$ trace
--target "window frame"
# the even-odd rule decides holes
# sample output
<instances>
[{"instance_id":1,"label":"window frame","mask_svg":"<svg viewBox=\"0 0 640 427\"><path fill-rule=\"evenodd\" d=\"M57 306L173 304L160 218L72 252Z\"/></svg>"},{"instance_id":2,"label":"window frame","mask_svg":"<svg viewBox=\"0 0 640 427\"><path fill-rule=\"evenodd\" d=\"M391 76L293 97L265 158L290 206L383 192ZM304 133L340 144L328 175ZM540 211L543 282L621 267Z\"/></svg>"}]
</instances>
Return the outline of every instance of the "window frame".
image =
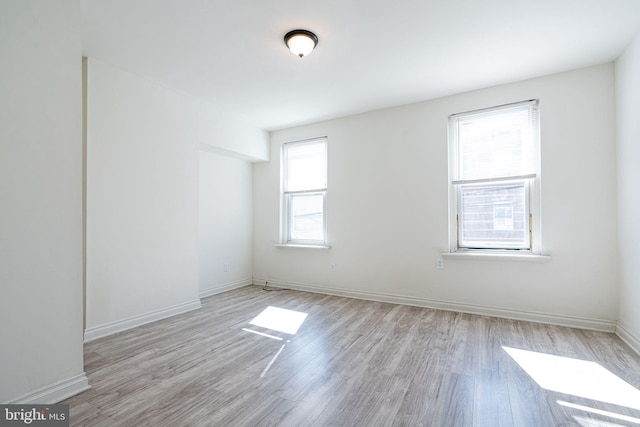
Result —
<instances>
[{"instance_id":1,"label":"window frame","mask_svg":"<svg viewBox=\"0 0 640 427\"><path fill-rule=\"evenodd\" d=\"M291 246L328 247L327 218L327 201L328 179L328 137L317 137L309 139L287 142L281 145L281 176L280 207L281 211L280 220L280 245ZM327 179L326 187L300 190L287 190L288 176L287 177L288 166L288 148L299 144L324 144L325 158L325 162L324 166ZM292 209L292 200L297 196L303 197L315 194L322 196L322 239L296 239L292 238L292 226L294 221Z\"/></svg>"},{"instance_id":2,"label":"window frame","mask_svg":"<svg viewBox=\"0 0 640 427\"><path fill-rule=\"evenodd\" d=\"M541 230L541 162L540 119L540 103L538 99L533 99L450 115L448 123L449 187L449 253L474 253L527 254L540 255L542 251ZM457 124L465 118L476 115L488 115L515 109L529 109L532 115L532 164L534 168L533 173L517 176L498 178L477 179L463 180L459 179L459 158L460 154ZM461 204L460 200L463 185L480 185L501 184L509 182L524 182L525 188L525 205L528 210L529 233L529 248L491 247L475 247L460 245L459 239L461 232Z\"/></svg>"}]
</instances>

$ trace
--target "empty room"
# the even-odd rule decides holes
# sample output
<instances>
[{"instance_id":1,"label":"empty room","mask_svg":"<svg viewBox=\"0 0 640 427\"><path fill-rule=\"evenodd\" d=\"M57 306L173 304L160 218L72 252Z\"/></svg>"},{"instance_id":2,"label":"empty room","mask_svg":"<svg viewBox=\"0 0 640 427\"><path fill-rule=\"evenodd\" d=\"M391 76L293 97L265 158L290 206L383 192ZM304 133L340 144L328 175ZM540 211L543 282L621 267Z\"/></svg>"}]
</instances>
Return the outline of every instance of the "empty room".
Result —
<instances>
[{"instance_id":1,"label":"empty room","mask_svg":"<svg viewBox=\"0 0 640 427\"><path fill-rule=\"evenodd\" d=\"M640 222L640 4L637 0L445 1L400 1L0 0L0 425L139 426L640 426Z\"/></svg>"}]
</instances>

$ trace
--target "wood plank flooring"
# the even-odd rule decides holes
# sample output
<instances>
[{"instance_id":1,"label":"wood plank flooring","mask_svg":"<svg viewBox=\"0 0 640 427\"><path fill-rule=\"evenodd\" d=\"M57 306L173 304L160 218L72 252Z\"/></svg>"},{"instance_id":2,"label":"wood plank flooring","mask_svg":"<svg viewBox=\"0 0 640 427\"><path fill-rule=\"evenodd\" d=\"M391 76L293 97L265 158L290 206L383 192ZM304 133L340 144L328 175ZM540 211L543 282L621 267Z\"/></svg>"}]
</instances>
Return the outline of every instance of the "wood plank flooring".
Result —
<instances>
[{"instance_id":1,"label":"wood plank flooring","mask_svg":"<svg viewBox=\"0 0 640 427\"><path fill-rule=\"evenodd\" d=\"M69 399L72 426L326 426L558 426L605 427L640 426L640 402L628 404L640 391L640 357L613 334L316 294L288 290L268 292L257 286L249 286L203 299L203 308L85 344L85 367L92 389ZM616 401L615 389L605 390L610 402L542 388L506 351L502 346L596 363L625 382L627 401ZM269 305L308 314L295 336L249 323ZM584 384L601 386L586 372L582 379Z\"/></svg>"}]
</instances>

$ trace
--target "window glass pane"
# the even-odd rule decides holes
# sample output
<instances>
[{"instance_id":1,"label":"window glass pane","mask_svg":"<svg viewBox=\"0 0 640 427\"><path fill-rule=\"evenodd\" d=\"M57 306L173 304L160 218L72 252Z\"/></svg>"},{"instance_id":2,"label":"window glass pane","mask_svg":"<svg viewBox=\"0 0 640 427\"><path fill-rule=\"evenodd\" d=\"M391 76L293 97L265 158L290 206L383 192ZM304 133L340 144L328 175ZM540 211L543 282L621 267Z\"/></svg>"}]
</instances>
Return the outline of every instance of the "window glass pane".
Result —
<instances>
[{"instance_id":1,"label":"window glass pane","mask_svg":"<svg viewBox=\"0 0 640 427\"><path fill-rule=\"evenodd\" d=\"M293 191L323 189L327 187L326 144L323 140L319 142L299 143L294 143L286 145L286 165L287 169L286 174L287 179L285 191Z\"/></svg>"},{"instance_id":2,"label":"window glass pane","mask_svg":"<svg viewBox=\"0 0 640 427\"><path fill-rule=\"evenodd\" d=\"M295 194L289 195L290 227L290 233L289 240L311 240L324 241L323 219L324 201L324 192L318 193Z\"/></svg>"},{"instance_id":3,"label":"window glass pane","mask_svg":"<svg viewBox=\"0 0 640 427\"><path fill-rule=\"evenodd\" d=\"M462 185L460 189L459 246L467 248L492 248L529 249L529 226L527 200L527 188L524 180L510 183L467 185Z\"/></svg>"},{"instance_id":4,"label":"window glass pane","mask_svg":"<svg viewBox=\"0 0 640 427\"><path fill-rule=\"evenodd\" d=\"M459 179L468 180L501 177L518 176L533 173L532 138L530 119L530 110L526 109L512 110L500 113L485 114L461 119L458 124L459 152Z\"/></svg>"}]
</instances>

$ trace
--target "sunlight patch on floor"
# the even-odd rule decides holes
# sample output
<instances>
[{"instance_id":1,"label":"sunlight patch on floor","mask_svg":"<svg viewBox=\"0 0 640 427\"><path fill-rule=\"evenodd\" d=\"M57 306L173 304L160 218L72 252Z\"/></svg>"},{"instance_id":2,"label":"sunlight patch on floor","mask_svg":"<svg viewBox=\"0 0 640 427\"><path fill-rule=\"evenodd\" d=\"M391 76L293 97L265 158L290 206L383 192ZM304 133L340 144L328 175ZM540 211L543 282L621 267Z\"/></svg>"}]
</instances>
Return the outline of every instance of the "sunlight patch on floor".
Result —
<instances>
[{"instance_id":1,"label":"sunlight patch on floor","mask_svg":"<svg viewBox=\"0 0 640 427\"><path fill-rule=\"evenodd\" d=\"M307 313L270 306L269 306L252 320L250 322L251 325L262 327L292 335L295 335L300 327L307 317Z\"/></svg>"},{"instance_id":2,"label":"sunlight patch on floor","mask_svg":"<svg viewBox=\"0 0 640 427\"><path fill-rule=\"evenodd\" d=\"M559 405L591 413L608 417L620 420L637 424L640 424L640 418L637 418L625 415L615 413L585 406L558 400L557 402ZM583 422L581 425L585 425ZM579 417L573 417L576 418L581 418Z\"/></svg>"},{"instance_id":3,"label":"sunlight patch on floor","mask_svg":"<svg viewBox=\"0 0 640 427\"><path fill-rule=\"evenodd\" d=\"M504 350L516 361L539 386L547 390L632 408L640 410L640 391L597 363L588 361L513 348L503 346Z\"/></svg>"},{"instance_id":4,"label":"sunlight patch on floor","mask_svg":"<svg viewBox=\"0 0 640 427\"><path fill-rule=\"evenodd\" d=\"M602 420L578 416L573 416L574 420L582 427L627 427L624 425L620 424Z\"/></svg>"},{"instance_id":5,"label":"sunlight patch on floor","mask_svg":"<svg viewBox=\"0 0 640 427\"><path fill-rule=\"evenodd\" d=\"M283 338L275 336L258 331L246 328L242 328L242 330L248 332L276 340L282 341L284 339Z\"/></svg>"}]
</instances>

